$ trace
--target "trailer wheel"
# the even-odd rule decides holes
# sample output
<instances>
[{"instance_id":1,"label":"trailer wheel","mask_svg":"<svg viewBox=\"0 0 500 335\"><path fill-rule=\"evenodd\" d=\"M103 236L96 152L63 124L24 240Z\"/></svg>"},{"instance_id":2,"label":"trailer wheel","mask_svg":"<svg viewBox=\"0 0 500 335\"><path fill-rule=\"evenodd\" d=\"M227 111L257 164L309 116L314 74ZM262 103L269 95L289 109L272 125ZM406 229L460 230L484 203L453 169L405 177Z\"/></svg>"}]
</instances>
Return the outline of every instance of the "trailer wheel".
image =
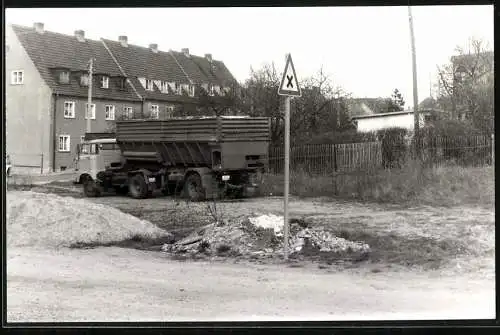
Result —
<instances>
[{"instance_id":1,"label":"trailer wheel","mask_svg":"<svg viewBox=\"0 0 500 335\"><path fill-rule=\"evenodd\" d=\"M201 201L205 199L205 193L202 186L202 181L200 176L198 173L194 173L189 175L186 179L184 186L184 191L185 195L189 200L194 201Z\"/></svg>"},{"instance_id":2,"label":"trailer wheel","mask_svg":"<svg viewBox=\"0 0 500 335\"><path fill-rule=\"evenodd\" d=\"M101 190L95 182L94 180L87 180L84 185L83 190L84 188L84 195L87 197L99 197L101 194Z\"/></svg>"},{"instance_id":3,"label":"trailer wheel","mask_svg":"<svg viewBox=\"0 0 500 335\"><path fill-rule=\"evenodd\" d=\"M147 197L148 195L148 188L143 176L139 174L137 174L130 178L129 185L129 192L132 197L136 199L143 199Z\"/></svg>"}]
</instances>

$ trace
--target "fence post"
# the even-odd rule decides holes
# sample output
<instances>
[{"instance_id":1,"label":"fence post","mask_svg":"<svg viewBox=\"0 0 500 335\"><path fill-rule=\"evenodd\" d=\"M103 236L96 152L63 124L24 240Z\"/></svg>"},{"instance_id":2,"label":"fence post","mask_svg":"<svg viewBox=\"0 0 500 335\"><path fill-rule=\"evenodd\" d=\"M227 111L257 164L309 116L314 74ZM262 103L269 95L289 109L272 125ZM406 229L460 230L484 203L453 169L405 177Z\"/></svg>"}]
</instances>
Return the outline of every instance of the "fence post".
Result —
<instances>
[{"instance_id":1,"label":"fence post","mask_svg":"<svg viewBox=\"0 0 500 335\"><path fill-rule=\"evenodd\" d=\"M496 165L495 164L495 147L494 138L494 134L491 134L491 150L492 162L492 166Z\"/></svg>"},{"instance_id":2,"label":"fence post","mask_svg":"<svg viewBox=\"0 0 500 335\"><path fill-rule=\"evenodd\" d=\"M42 175L43 173L43 152L41 155L40 173Z\"/></svg>"}]
</instances>

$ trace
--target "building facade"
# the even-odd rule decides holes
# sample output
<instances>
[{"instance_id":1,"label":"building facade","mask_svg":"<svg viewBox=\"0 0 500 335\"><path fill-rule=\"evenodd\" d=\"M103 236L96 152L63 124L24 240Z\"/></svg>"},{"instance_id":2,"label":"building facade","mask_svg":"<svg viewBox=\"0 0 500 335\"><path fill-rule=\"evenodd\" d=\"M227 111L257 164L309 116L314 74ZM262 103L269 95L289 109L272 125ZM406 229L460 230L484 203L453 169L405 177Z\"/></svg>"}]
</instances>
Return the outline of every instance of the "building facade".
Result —
<instances>
[{"instance_id":1,"label":"building facade","mask_svg":"<svg viewBox=\"0 0 500 335\"><path fill-rule=\"evenodd\" d=\"M371 132L394 127L404 128L410 131L414 131L414 115L413 111L401 111L403 112L383 113L357 116L352 118L355 123L356 123L358 132ZM424 127L425 125L427 113L423 112L419 114L419 127Z\"/></svg>"},{"instance_id":2,"label":"building facade","mask_svg":"<svg viewBox=\"0 0 500 335\"><path fill-rule=\"evenodd\" d=\"M213 113L206 106L230 107L230 95L237 87L237 82L222 62L213 60L209 53L203 57L190 55L187 48L180 52L159 50L155 43L146 48L129 44L126 36L120 36L118 41L86 39L84 31L78 29L73 36L46 31L42 23L35 23L33 27L9 25L6 32L6 150L15 166L25 167L46 172L72 169L78 146L87 130L87 117L90 118L91 132L105 132L113 130L115 120L121 119L142 118L165 119L170 117ZM92 106L87 108L89 85L89 66L92 58Z\"/></svg>"}]
</instances>

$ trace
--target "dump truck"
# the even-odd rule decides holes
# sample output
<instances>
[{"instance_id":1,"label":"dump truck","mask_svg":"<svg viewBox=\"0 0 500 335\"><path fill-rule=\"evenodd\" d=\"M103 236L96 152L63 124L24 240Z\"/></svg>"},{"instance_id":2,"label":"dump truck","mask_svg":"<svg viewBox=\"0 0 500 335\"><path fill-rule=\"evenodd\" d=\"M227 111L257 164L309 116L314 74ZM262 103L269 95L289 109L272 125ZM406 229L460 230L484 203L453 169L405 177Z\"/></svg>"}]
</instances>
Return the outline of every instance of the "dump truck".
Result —
<instances>
[{"instance_id":1,"label":"dump truck","mask_svg":"<svg viewBox=\"0 0 500 335\"><path fill-rule=\"evenodd\" d=\"M116 121L116 142L121 152L120 161L110 163L106 169L95 173L95 178L86 178L84 185L85 196L94 197L111 190L139 199L150 197L155 190L160 190L165 194L178 193L193 201L218 198L229 195L240 197L257 195L263 173L268 165L268 149L270 137L270 119L263 117L206 117L186 118L163 120L124 120Z\"/></svg>"}]
</instances>

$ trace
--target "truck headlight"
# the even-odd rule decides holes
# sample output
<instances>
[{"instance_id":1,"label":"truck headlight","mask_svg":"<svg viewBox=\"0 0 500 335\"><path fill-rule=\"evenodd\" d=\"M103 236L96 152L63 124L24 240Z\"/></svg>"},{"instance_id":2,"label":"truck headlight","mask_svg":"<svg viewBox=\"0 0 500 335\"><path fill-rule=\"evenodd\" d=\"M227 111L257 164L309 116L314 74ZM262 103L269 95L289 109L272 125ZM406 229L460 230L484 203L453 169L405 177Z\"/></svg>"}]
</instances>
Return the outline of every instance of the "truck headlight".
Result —
<instances>
[{"instance_id":1,"label":"truck headlight","mask_svg":"<svg viewBox=\"0 0 500 335\"><path fill-rule=\"evenodd\" d=\"M222 177L222 181L226 181L230 180L230 176L228 175L223 175Z\"/></svg>"}]
</instances>

